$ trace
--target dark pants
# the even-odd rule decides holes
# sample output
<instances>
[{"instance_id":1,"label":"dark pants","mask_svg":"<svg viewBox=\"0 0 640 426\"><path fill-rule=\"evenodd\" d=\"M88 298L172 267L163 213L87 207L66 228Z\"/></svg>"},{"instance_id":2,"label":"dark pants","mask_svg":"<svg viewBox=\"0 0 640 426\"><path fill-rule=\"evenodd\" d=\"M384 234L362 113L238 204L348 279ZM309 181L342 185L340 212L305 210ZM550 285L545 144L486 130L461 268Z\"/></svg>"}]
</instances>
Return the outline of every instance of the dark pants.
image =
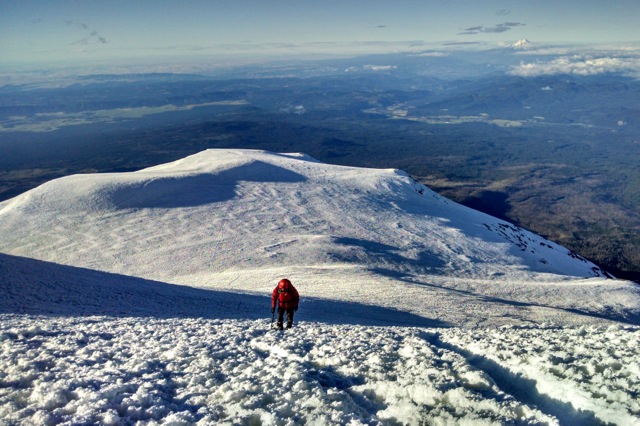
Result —
<instances>
[{"instance_id":1,"label":"dark pants","mask_svg":"<svg viewBox=\"0 0 640 426\"><path fill-rule=\"evenodd\" d=\"M285 310L280 307L278 307L278 314L277 325L278 329L282 330L283 328L284 313L286 312L287 316L287 323L286 328L291 328L293 323L294 309L292 308Z\"/></svg>"}]
</instances>

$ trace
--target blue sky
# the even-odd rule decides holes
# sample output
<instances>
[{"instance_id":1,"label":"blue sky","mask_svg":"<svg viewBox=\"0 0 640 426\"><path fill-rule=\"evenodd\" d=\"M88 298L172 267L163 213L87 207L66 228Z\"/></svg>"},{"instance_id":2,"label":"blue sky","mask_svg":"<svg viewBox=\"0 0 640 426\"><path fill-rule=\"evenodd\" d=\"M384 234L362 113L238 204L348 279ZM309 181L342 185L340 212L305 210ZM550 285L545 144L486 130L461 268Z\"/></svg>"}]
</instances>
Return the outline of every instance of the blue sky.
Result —
<instances>
[{"instance_id":1,"label":"blue sky","mask_svg":"<svg viewBox=\"0 0 640 426\"><path fill-rule=\"evenodd\" d=\"M70 62L155 58L190 58L229 54L235 54L348 53L354 51L403 49L413 44L446 45L453 43L509 43L524 37L539 43L599 43L640 42L637 20L640 16L640 0L522 1L488 0L363 1L359 0L324 1L244 0L181 0L46 0L0 0L0 64L36 63L53 65Z\"/></svg>"}]
</instances>

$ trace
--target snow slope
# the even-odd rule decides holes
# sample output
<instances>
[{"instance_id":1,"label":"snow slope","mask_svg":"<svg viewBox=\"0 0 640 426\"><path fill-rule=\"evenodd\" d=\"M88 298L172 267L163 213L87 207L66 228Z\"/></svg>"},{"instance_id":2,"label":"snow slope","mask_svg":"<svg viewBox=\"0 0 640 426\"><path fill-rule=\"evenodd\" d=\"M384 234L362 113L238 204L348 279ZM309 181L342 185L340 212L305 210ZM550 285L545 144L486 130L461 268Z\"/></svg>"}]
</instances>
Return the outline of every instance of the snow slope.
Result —
<instances>
[{"instance_id":1,"label":"snow slope","mask_svg":"<svg viewBox=\"0 0 640 426\"><path fill-rule=\"evenodd\" d=\"M510 224L466 208L437 195L400 171L351 168L324 164L303 155L243 150L209 150L176 162L131 173L72 176L55 180L0 205L0 422L48 424L270 424L507 424L639 424L640 291L634 283L610 279L596 266L560 246ZM303 297L294 330L283 333L270 331L270 290L283 275L291 278Z\"/></svg>"},{"instance_id":2,"label":"snow slope","mask_svg":"<svg viewBox=\"0 0 640 426\"><path fill-rule=\"evenodd\" d=\"M244 270L276 266L301 267L365 265L369 268L385 269L389 274L431 274L483 278L499 275L524 275L519 272L546 272L583 277L604 275L595 265L569 254L567 250L528 232L442 198L400 171L353 168L323 164L303 156L239 150L210 150L175 162L131 173L72 176L55 180L0 205L0 228L7 235L0 244L2 252L100 270L188 284L203 284L213 274L232 269Z\"/></svg>"},{"instance_id":3,"label":"snow slope","mask_svg":"<svg viewBox=\"0 0 640 426\"><path fill-rule=\"evenodd\" d=\"M611 326L550 327L533 325L475 329L449 328L433 329L299 323L293 331L283 333L270 331L265 320L128 317L4 317L0 325L0 419L9 424L21 422L33 424L170 424L174 425L263 424L386 424L505 424L632 425L640 423L638 352L640 333L639 327Z\"/></svg>"},{"instance_id":4,"label":"snow slope","mask_svg":"<svg viewBox=\"0 0 640 426\"><path fill-rule=\"evenodd\" d=\"M638 307L636 290L631 284L601 278L606 274L591 263L553 243L515 226L446 200L400 171L354 168L323 164L301 154L280 154L248 150L208 150L181 160L132 173L69 176L50 182L0 205L0 253L160 282L265 296L282 275L292 279L307 298L363 303L402 311L452 325L493 324L546 320L582 323L604 313L609 317L632 318Z\"/></svg>"}]
</instances>

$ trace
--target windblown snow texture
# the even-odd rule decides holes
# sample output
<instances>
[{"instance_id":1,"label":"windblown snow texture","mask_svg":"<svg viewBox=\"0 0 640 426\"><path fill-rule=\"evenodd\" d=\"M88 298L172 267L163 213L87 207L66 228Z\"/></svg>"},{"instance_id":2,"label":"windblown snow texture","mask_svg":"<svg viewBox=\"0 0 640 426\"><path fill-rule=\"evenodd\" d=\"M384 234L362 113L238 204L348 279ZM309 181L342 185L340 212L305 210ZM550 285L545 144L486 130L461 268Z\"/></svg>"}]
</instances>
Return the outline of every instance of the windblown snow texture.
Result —
<instances>
[{"instance_id":1,"label":"windblown snow texture","mask_svg":"<svg viewBox=\"0 0 640 426\"><path fill-rule=\"evenodd\" d=\"M437 195L401 171L330 166L303 155L241 150L210 150L175 162L131 173L72 176L55 180L0 205L0 422L44 424L506 424L639 424L640 290L634 283L611 279L595 265L560 246L513 225L466 208ZM302 296L293 331L282 333L269 330L271 290L280 278L289 277Z\"/></svg>"},{"instance_id":2,"label":"windblown snow texture","mask_svg":"<svg viewBox=\"0 0 640 426\"><path fill-rule=\"evenodd\" d=\"M70 176L52 181L0 205L1 252L76 266L184 284L202 284L210 274L233 269L243 270L276 266L316 267L360 265L389 274L404 275L432 274L479 278L532 272L584 277L604 276L604 272L591 263L574 257L568 250L531 233L440 197L401 171L342 167L320 163L306 156L237 150L210 150L175 162L131 173Z\"/></svg>"},{"instance_id":3,"label":"windblown snow texture","mask_svg":"<svg viewBox=\"0 0 640 426\"><path fill-rule=\"evenodd\" d=\"M2 370L0 393L0 418L8 423L29 422L37 424L380 424L637 424L640 418L638 355L640 332L637 328L618 326L594 326L570 328L535 326L471 330L329 325L305 322L289 332L269 331L265 320L230 320L88 317L4 317L0 326L0 363Z\"/></svg>"}]
</instances>

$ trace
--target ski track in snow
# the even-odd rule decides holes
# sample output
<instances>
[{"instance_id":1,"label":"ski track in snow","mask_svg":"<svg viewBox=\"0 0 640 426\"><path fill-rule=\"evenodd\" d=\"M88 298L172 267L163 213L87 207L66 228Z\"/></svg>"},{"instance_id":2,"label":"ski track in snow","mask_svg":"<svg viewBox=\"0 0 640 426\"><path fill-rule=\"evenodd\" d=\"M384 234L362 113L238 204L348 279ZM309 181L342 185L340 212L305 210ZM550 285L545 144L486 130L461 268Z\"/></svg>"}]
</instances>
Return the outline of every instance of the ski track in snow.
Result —
<instances>
[{"instance_id":1,"label":"ski track in snow","mask_svg":"<svg viewBox=\"0 0 640 426\"><path fill-rule=\"evenodd\" d=\"M0 327L0 417L5 423L64 424L266 424L278 425L313 424L613 424L628 425L640 423L640 372L638 368L640 329L632 326L532 327L504 327L477 330L330 325L309 322L297 323L293 330L282 332L270 330L268 320L227 320L88 317L83 318L4 316Z\"/></svg>"}]
</instances>

